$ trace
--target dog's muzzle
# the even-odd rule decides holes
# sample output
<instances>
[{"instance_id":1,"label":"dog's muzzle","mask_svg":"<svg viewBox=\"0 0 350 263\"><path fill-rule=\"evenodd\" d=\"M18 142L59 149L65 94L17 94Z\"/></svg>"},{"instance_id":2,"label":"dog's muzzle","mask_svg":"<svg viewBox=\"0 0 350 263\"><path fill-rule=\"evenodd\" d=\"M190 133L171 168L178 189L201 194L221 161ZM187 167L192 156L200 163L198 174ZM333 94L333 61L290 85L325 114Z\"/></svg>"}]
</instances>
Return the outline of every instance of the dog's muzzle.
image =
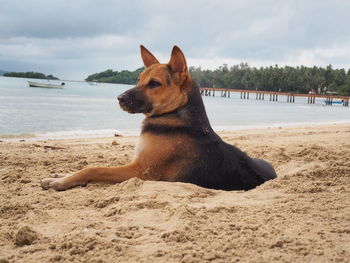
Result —
<instances>
[{"instance_id":1,"label":"dog's muzzle","mask_svg":"<svg viewBox=\"0 0 350 263\"><path fill-rule=\"evenodd\" d=\"M124 110L130 113L147 113L151 111L152 111L152 104L148 102L148 101L145 97L142 92L137 90L134 88L129 90L128 90L118 96L117 98L119 102L120 107Z\"/></svg>"}]
</instances>

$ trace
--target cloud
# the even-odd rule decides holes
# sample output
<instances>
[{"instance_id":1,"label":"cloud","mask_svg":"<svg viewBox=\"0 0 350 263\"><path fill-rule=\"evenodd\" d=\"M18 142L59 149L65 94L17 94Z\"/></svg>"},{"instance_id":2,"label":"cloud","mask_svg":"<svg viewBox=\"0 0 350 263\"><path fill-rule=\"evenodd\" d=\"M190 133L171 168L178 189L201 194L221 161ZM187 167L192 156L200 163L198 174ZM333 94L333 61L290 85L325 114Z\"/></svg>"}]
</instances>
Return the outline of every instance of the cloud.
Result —
<instances>
[{"instance_id":1,"label":"cloud","mask_svg":"<svg viewBox=\"0 0 350 263\"><path fill-rule=\"evenodd\" d=\"M12 0L8 1L0 1L2 24L7 26L1 28L0 33L0 37L27 37L44 38L91 37L103 34L125 34L139 23L144 23L143 18L146 18L141 15L144 5L138 4L136 0L124 1L113 1L101 0L97 1L87 0L78 0L74 1L62 0L44 1L46 0L31 0L25 1ZM135 19L131 19L133 15Z\"/></svg>"},{"instance_id":2,"label":"cloud","mask_svg":"<svg viewBox=\"0 0 350 263\"><path fill-rule=\"evenodd\" d=\"M104 35L91 38L51 38L45 39L21 37L13 38L6 41L0 41L0 55L1 61L7 61L6 65L9 70L16 70L16 64L19 71L24 71L31 70L43 72L47 74L49 69L55 71L58 76L69 78L74 78L74 76L79 75L81 79L88 75L96 72L96 70L101 71L107 68L120 68L124 65L129 65L126 69L134 69L138 59L135 50L137 46L132 39L123 36L109 35ZM16 62L10 68L8 64L11 60ZM141 61L138 65L141 66Z\"/></svg>"},{"instance_id":3,"label":"cloud","mask_svg":"<svg viewBox=\"0 0 350 263\"><path fill-rule=\"evenodd\" d=\"M195 64L202 63L204 68L229 62L236 63L246 61L254 65L289 64L321 65L334 64L335 67L350 67L349 57L350 37L347 29L350 19L346 11L350 9L350 2L338 0L332 1L286 1L270 0L234 1L226 0L214 1L204 0L184 1L137 0L122 1L102 0L98 1L86 0L55 0L51 1L35 0L22 1L16 0L0 0L0 24L5 26L0 26L0 69L11 70L37 70L67 78L84 78L89 74L109 68L117 69L134 69L142 65L138 48L139 44L143 44L147 47L164 62L168 61L171 48L175 43L182 48L190 62Z\"/></svg>"},{"instance_id":4,"label":"cloud","mask_svg":"<svg viewBox=\"0 0 350 263\"><path fill-rule=\"evenodd\" d=\"M302 65L311 66L315 65L324 66L331 64L335 65L340 68L345 68L350 69L350 43L345 43L343 44L334 44L328 47L317 47L310 49L303 49L295 51L291 54L285 62L285 64L292 65Z\"/></svg>"}]
</instances>

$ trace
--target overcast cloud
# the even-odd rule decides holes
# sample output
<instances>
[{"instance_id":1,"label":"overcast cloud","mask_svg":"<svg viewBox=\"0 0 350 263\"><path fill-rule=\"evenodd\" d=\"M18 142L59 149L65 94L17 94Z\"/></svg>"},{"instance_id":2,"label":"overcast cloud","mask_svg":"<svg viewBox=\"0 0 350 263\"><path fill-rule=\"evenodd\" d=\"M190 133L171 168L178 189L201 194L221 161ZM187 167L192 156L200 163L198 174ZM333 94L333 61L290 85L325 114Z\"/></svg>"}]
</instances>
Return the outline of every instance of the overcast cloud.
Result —
<instances>
[{"instance_id":1,"label":"overcast cloud","mask_svg":"<svg viewBox=\"0 0 350 263\"><path fill-rule=\"evenodd\" d=\"M121 70L126 69L134 70L142 65L139 55L139 45L143 44L164 62L168 61L172 45L179 45L185 53L189 65L215 68L225 63L231 65L242 62L248 62L251 66L288 65L326 66L330 64L338 68L350 69L350 35L349 31L350 19L350 1L344 0L313 1L297 0L234 0L191 0L162 1L158 0L113 0L41 0L0 0L0 69L10 71L37 71L67 79L83 79L90 74L107 69Z\"/></svg>"}]
</instances>

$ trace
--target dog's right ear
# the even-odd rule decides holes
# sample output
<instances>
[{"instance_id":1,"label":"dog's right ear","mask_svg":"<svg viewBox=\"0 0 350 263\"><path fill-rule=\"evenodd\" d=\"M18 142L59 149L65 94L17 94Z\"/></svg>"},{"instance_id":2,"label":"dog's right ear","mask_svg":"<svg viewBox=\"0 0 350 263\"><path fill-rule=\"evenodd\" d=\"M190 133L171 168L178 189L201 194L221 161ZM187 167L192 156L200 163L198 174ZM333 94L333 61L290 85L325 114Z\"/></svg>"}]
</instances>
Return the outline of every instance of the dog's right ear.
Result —
<instances>
[{"instance_id":1,"label":"dog's right ear","mask_svg":"<svg viewBox=\"0 0 350 263\"><path fill-rule=\"evenodd\" d=\"M141 52L141 56L145 67L147 68L154 64L159 64L159 62L152 53L148 50L142 45L140 45Z\"/></svg>"}]
</instances>

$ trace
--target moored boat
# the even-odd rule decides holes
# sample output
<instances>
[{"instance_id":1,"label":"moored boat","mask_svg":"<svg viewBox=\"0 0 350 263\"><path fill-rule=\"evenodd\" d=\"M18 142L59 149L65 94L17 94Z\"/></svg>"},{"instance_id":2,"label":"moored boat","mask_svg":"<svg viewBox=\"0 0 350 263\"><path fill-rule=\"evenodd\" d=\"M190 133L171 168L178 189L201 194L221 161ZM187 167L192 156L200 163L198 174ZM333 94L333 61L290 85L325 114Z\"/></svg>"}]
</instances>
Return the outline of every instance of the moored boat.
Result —
<instances>
[{"instance_id":1,"label":"moored boat","mask_svg":"<svg viewBox=\"0 0 350 263\"><path fill-rule=\"evenodd\" d=\"M65 84L63 81L61 84L44 83L35 82L31 81L28 81L28 83L30 87L43 88L50 88L63 89Z\"/></svg>"},{"instance_id":2,"label":"moored boat","mask_svg":"<svg viewBox=\"0 0 350 263\"><path fill-rule=\"evenodd\" d=\"M331 101L331 102L328 100L324 100L324 103L327 104L342 104L345 102L343 100L339 101L338 100L334 101Z\"/></svg>"}]
</instances>

